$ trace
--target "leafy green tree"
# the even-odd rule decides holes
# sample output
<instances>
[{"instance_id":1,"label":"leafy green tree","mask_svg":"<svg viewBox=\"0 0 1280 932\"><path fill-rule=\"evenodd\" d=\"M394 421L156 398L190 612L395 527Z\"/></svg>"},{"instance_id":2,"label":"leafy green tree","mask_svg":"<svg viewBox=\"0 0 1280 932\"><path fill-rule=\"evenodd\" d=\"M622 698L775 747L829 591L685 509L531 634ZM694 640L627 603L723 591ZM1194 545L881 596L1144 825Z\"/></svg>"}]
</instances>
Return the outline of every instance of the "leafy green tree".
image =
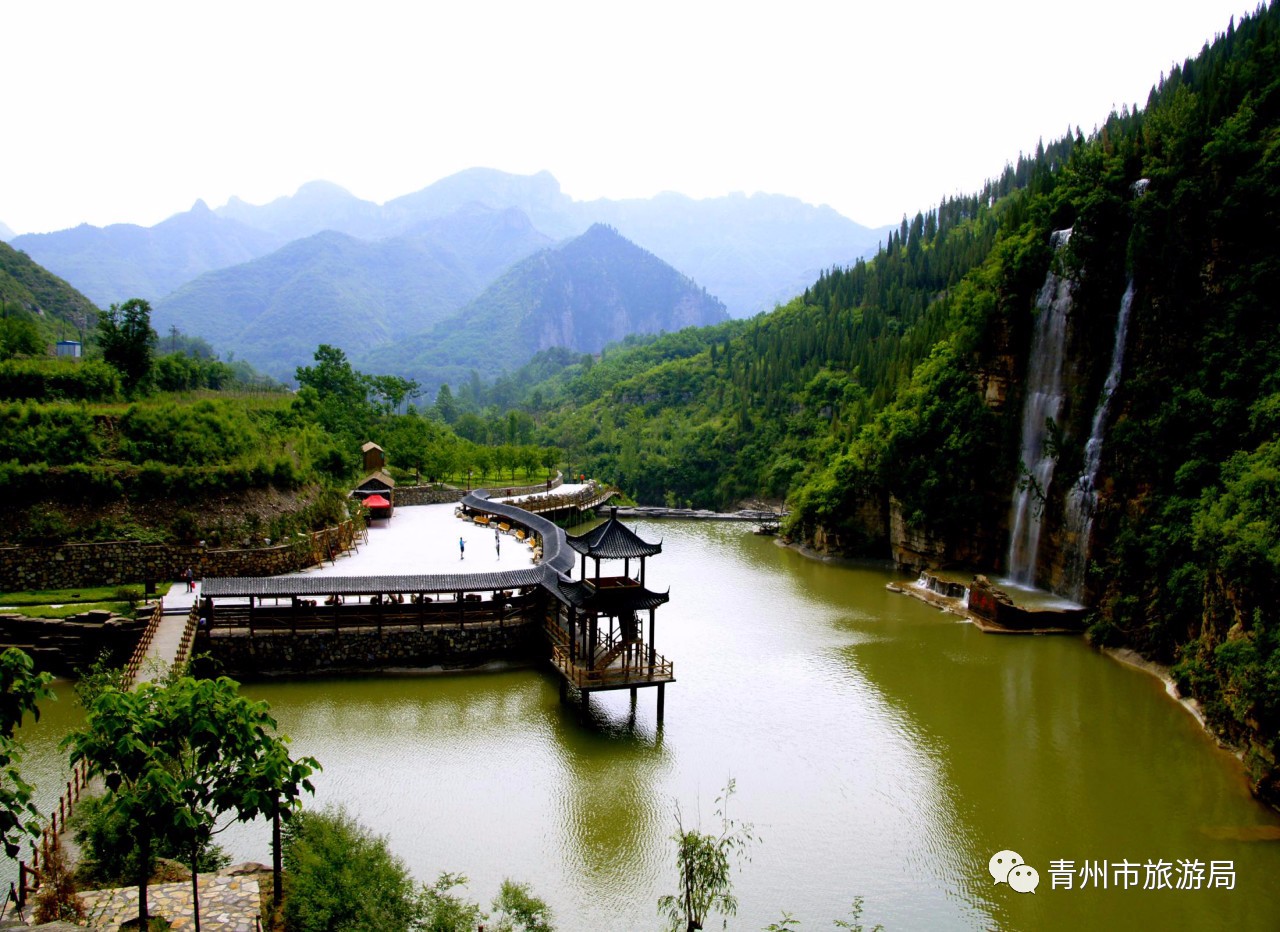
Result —
<instances>
[{"instance_id":1,"label":"leafy green tree","mask_svg":"<svg viewBox=\"0 0 1280 932\"><path fill-rule=\"evenodd\" d=\"M187 850L193 871L193 896L201 850L206 850L219 817L230 812L238 821L294 809L302 791L312 789L307 778L318 765L311 758L289 761L284 739L274 736L275 723L265 705L240 697L237 684L230 679L204 680L179 677L168 683L147 682L128 692L107 684L93 700L84 727L65 738L73 764L86 760L92 772L101 775L107 790L106 805L133 835L141 922L149 922L146 891L159 839L181 842Z\"/></svg>"},{"instance_id":2,"label":"leafy green tree","mask_svg":"<svg viewBox=\"0 0 1280 932\"><path fill-rule=\"evenodd\" d=\"M314 354L315 365L295 368L295 377L302 389L303 405L313 411L316 419L326 430L343 436L348 442L367 432L374 417L374 407L368 402L371 387L369 377L354 369L341 349L322 343Z\"/></svg>"},{"instance_id":3,"label":"leafy green tree","mask_svg":"<svg viewBox=\"0 0 1280 932\"><path fill-rule=\"evenodd\" d=\"M158 338L150 323L151 307L145 299L133 298L121 304L112 304L107 311L101 312L98 325L98 340L104 359L120 373L126 391L134 393L145 383L152 369L154 353Z\"/></svg>"},{"instance_id":4,"label":"leafy green tree","mask_svg":"<svg viewBox=\"0 0 1280 932\"><path fill-rule=\"evenodd\" d=\"M437 392L434 404L435 409L440 419L446 424L451 426L456 422L459 413L450 386L446 383L441 385Z\"/></svg>"},{"instance_id":5,"label":"leafy green tree","mask_svg":"<svg viewBox=\"0 0 1280 932\"><path fill-rule=\"evenodd\" d=\"M708 915L717 911L729 917L737 914L737 900L732 891L732 860L749 859L747 851L756 839L751 825L731 820L727 815L728 802L735 790L735 782L730 780L716 802L716 817L721 821L719 834L704 833L694 829L685 830L679 806L676 810L677 832L673 837L677 844L677 863L679 878L679 894L661 896L658 902L659 913L666 917L673 932L694 932L703 928Z\"/></svg>"},{"instance_id":6,"label":"leafy green tree","mask_svg":"<svg viewBox=\"0 0 1280 932\"><path fill-rule=\"evenodd\" d=\"M421 928L427 932L470 932L478 927L487 917L478 904L465 898L455 890L466 885L467 876L443 871L434 884L423 889L422 896L424 915Z\"/></svg>"},{"instance_id":7,"label":"leafy green tree","mask_svg":"<svg viewBox=\"0 0 1280 932\"><path fill-rule=\"evenodd\" d=\"M52 677L47 673L36 673L30 656L16 648L7 648L0 656L0 833L8 858L17 857L22 837L39 837L39 813L31 800L33 788L23 780L19 772L21 745L13 736L27 714L39 720L39 700L53 698L49 685Z\"/></svg>"},{"instance_id":8,"label":"leafy green tree","mask_svg":"<svg viewBox=\"0 0 1280 932\"><path fill-rule=\"evenodd\" d=\"M389 375L376 375L369 378L370 387L375 396L383 400L385 413L395 413L400 411L403 404L421 396L421 385L415 380Z\"/></svg>"},{"instance_id":9,"label":"leafy green tree","mask_svg":"<svg viewBox=\"0 0 1280 932\"><path fill-rule=\"evenodd\" d=\"M492 902L495 921L494 932L554 932L554 919L550 907L540 898L534 895L529 885L504 878L499 893Z\"/></svg>"},{"instance_id":10,"label":"leafy green tree","mask_svg":"<svg viewBox=\"0 0 1280 932\"><path fill-rule=\"evenodd\" d=\"M553 478L553 471L561 458L560 452L554 447L544 447L541 453L541 464L547 471L548 479Z\"/></svg>"},{"instance_id":11,"label":"leafy green tree","mask_svg":"<svg viewBox=\"0 0 1280 932\"><path fill-rule=\"evenodd\" d=\"M514 484L515 478L515 473L518 463L515 448L508 444L505 444L491 449L491 454L499 477L505 469L510 472L510 479Z\"/></svg>"},{"instance_id":12,"label":"leafy green tree","mask_svg":"<svg viewBox=\"0 0 1280 932\"><path fill-rule=\"evenodd\" d=\"M26 355L30 356L43 355L46 351L46 345L35 322L28 319L15 317L0 318L0 359L8 359L15 356Z\"/></svg>"}]
</instances>

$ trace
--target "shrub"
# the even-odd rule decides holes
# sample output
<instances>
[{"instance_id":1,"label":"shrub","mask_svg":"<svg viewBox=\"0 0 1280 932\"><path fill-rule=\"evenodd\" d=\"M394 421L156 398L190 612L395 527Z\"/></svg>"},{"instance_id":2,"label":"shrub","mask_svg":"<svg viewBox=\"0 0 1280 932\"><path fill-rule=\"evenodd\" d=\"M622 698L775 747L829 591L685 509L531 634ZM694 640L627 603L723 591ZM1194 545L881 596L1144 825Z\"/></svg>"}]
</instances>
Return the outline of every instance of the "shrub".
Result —
<instances>
[{"instance_id":1,"label":"shrub","mask_svg":"<svg viewBox=\"0 0 1280 932\"><path fill-rule=\"evenodd\" d=\"M132 826L100 797L87 797L78 804L72 818L74 837L83 852L76 871L77 877L83 882L102 885L128 885L136 881L138 860L136 834ZM184 861L189 855L186 844L157 830L152 846L152 870L159 860ZM230 864L230 856L214 843L207 843L198 854L197 864L201 873L215 871Z\"/></svg>"},{"instance_id":2,"label":"shrub","mask_svg":"<svg viewBox=\"0 0 1280 932\"><path fill-rule=\"evenodd\" d=\"M55 847L47 852L44 859L40 886L35 895L35 919L37 923L50 923L58 921L80 922L87 918L86 908L77 895L72 875L67 868L61 848Z\"/></svg>"},{"instance_id":3,"label":"shrub","mask_svg":"<svg viewBox=\"0 0 1280 932\"><path fill-rule=\"evenodd\" d=\"M301 812L286 823L283 840L283 859L286 872L284 913L287 927L295 932L398 932L420 928L425 915L424 902L404 862L390 851L386 839L372 834L342 808L328 807L319 812Z\"/></svg>"}]
</instances>

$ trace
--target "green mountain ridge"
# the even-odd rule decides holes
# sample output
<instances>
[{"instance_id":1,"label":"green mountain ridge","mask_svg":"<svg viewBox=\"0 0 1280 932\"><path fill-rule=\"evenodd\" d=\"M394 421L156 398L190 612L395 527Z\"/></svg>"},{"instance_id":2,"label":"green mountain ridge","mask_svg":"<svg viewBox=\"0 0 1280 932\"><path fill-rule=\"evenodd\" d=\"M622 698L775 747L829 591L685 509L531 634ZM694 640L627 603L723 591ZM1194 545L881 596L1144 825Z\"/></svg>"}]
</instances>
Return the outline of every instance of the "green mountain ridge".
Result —
<instances>
[{"instance_id":1,"label":"green mountain ridge","mask_svg":"<svg viewBox=\"0 0 1280 932\"><path fill-rule=\"evenodd\" d=\"M372 350L359 357L359 364L368 369L411 375L433 385L459 381L475 369L494 374L518 367L538 351L558 346L579 353L593 353L631 333L655 333L726 320L723 304L676 270L606 226L597 225L571 241L540 252L515 265L461 311L427 331Z\"/></svg>"},{"instance_id":2,"label":"green mountain ridge","mask_svg":"<svg viewBox=\"0 0 1280 932\"><path fill-rule=\"evenodd\" d=\"M1019 460L1022 412L1038 298L1051 269L1073 283L1062 354L1065 399L1047 434L1056 469L1048 486L1032 488L1044 526L1034 570L1039 584L1064 592L1081 533L1092 543L1082 579L1092 638L1131 646L1172 667L1181 690L1199 699L1212 726L1242 747L1254 791L1280 801L1280 438L1280 266L1273 235L1280 198L1280 6L1273 3L1237 23L1159 82L1142 110L1115 112L1087 139L1078 131L1018 162L976 196L954 198L903 223L873 260L827 271L786 307L739 325L668 335L641 346L617 348L592 368L573 364L539 385L511 378L544 433L586 471L627 488L642 501L721 506L758 494L787 498L793 512L786 529L794 539L830 553L893 558L902 566L963 566L996 573L1006 567L1011 498L1028 475ZM1070 501L1083 475L1093 418L1105 415L1093 518L1083 529L1070 523ZM1128 282L1134 289L1120 380L1106 409L1100 406ZM1055 251L1053 232L1069 228L1069 245Z\"/></svg>"},{"instance_id":3,"label":"green mountain ridge","mask_svg":"<svg viewBox=\"0 0 1280 932\"><path fill-rule=\"evenodd\" d=\"M96 326L98 310L90 300L66 282L41 266L24 253L5 243L0 243L0 296L5 306L5 316L20 315L36 322L49 340L79 338L81 329Z\"/></svg>"},{"instance_id":4,"label":"green mountain ridge","mask_svg":"<svg viewBox=\"0 0 1280 932\"><path fill-rule=\"evenodd\" d=\"M479 292L498 270L548 243L518 212L473 210L421 225L413 234L372 242L329 231L295 242L250 263L207 273L155 304L153 322L162 333L171 325L229 348L264 372L280 378L290 378L295 368L310 361L317 345L324 342L354 353L423 329L451 314Z\"/></svg>"}]
</instances>

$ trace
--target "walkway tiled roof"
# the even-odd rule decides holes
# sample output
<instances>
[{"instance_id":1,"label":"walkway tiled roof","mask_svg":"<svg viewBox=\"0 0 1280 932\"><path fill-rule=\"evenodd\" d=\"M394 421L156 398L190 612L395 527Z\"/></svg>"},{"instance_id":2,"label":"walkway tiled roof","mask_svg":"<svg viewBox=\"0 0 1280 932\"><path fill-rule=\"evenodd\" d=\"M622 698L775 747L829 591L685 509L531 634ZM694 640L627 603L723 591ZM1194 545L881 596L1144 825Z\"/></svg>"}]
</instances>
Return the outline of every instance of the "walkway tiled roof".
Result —
<instances>
[{"instance_id":1,"label":"walkway tiled roof","mask_svg":"<svg viewBox=\"0 0 1280 932\"><path fill-rule=\"evenodd\" d=\"M469 508L506 517L522 526L539 533L543 550L542 564L562 573L572 571L574 563L573 553L563 546L566 535L562 529L547 519L524 510L515 505L490 500L490 490L475 490L463 498L462 504Z\"/></svg>"},{"instance_id":2,"label":"walkway tiled roof","mask_svg":"<svg viewBox=\"0 0 1280 932\"><path fill-rule=\"evenodd\" d=\"M607 522L579 536L567 535L566 540L569 546L579 553L595 558L604 559L620 559L652 556L661 552L662 543L653 544L645 541L616 518L616 507Z\"/></svg>"},{"instance_id":3,"label":"walkway tiled roof","mask_svg":"<svg viewBox=\"0 0 1280 932\"><path fill-rule=\"evenodd\" d=\"M368 595L382 593L454 592L458 591L514 589L539 585L544 580L544 570L539 567L525 569L483 573L338 577L313 575L297 575L266 577L218 577L205 579L201 593L210 598L277 597L339 595Z\"/></svg>"}]
</instances>

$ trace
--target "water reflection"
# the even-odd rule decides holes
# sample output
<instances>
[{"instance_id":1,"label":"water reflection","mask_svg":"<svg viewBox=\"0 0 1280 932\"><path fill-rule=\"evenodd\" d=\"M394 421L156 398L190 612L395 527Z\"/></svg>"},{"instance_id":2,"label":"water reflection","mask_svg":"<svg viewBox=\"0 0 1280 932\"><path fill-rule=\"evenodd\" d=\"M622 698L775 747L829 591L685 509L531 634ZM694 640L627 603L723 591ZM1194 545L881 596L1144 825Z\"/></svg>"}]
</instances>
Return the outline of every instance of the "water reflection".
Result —
<instances>
[{"instance_id":1,"label":"water reflection","mask_svg":"<svg viewBox=\"0 0 1280 932\"><path fill-rule=\"evenodd\" d=\"M423 881L443 870L467 872L472 896L487 902L505 876L527 881L554 906L565 931L655 929L657 896L675 891L674 808L678 801L688 824L714 830L713 801L730 776L738 783L730 814L753 823L762 840L734 884L741 908L733 928L760 929L789 909L809 928L827 928L857 894L866 897L865 919L891 929L1274 928L1280 926L1280 820L1249 798L1237 761L1219 751L1153 678L1097 655L1077 638L993 637L883 587L894 576L882 566L822 564L778 547L737 524L646 522L637 529L648 539L665 538L664 553L648 565L648 584L674 596L658 613L656 649L674 659L677 683L668 688L664 729L655 728L654 690L641 690L633 710L627 691L594 695L585 720L542 668L482 674L261 683L246 692L269 701L295 751L321 760L317 802L340 801L389 842ZM1052 890L1047 872L1051 859L1232 859L1238 879L1235 891ZM992 885L986 860L1005 847L1019 851L1041 873L1041 890L1025 897ZM237 859L267 858L267 832L256 826L231 830L224 839Z\"/></svg>"}]
</instances>

